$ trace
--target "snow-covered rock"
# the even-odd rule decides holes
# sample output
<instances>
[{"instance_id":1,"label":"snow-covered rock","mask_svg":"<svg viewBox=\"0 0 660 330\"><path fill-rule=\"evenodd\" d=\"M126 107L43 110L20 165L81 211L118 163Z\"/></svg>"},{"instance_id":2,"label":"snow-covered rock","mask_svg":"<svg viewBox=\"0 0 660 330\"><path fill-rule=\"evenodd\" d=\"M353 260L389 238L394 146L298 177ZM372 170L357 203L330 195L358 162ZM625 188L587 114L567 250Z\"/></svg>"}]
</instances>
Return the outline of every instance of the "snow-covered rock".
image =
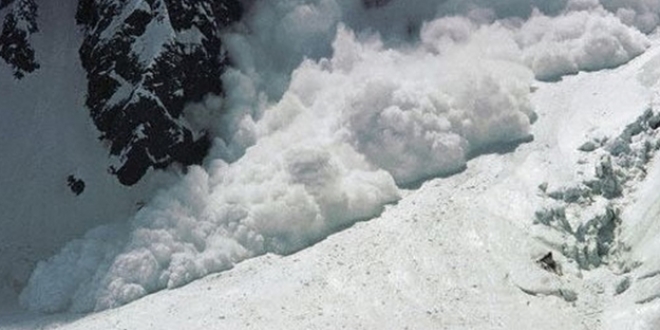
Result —
<instances>
[{"instance_id":1,"label":"snow-covered rock","mask_svg":"<svg viewBox=\"0 0 660 330\"><path fill-rule=\"evenodd\" d=\"M37 20L38 10L38 6L35 0L4 0L0 2L0 15L4 7L9 7L9 12L5 15L0 36L0 57L13 68L14 76L18 79L22 78L26 73L32 72L40 67L35 57L35 53L30 41L31 35L39 31Z\"/></svg>"},{"instance_id":2,"label":"snow-covered rock","mask_svg":"<svg viewBox=\"0 0 660 330\"><path fill-rule=\"evenodd\" d=\"M80 0L76 19L86 33L80 51L80 57L88 77L87 105L94 123L110 146L110 152L118 162L111 170L123 184L132 185L142 178L149 168L163 168L174 162L186 165L198 163L205 157L211 142L206 131L192 128L182 115L186 102L200 101L209 93L219 95L223 93L221 77L228 62L220 36L221 29L239 18L242 11L241 5L237 0L214 1L170 1L166 0L144 1L102 1Z\"/></svg>"}]
</instances>

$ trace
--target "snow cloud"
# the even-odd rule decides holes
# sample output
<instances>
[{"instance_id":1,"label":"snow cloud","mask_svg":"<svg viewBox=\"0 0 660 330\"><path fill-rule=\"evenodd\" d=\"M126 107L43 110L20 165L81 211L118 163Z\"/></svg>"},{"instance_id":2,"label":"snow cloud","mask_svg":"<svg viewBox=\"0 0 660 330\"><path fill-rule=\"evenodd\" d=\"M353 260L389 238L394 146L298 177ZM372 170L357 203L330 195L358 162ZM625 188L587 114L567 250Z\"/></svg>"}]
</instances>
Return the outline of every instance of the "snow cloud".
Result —
<instances>
[{"instance_id":1,"label":"snow cloud","mask_svg":"<svg viewBox=\"0 0 660 330\"><path fill-rule=\"evenodd\" d=\"M197 121L214 120L211 129L218 137L204 167L190 167L179 183L158 194L127 223L99 228L68 244L58 255L38 265L20 299L30 309L50 312L99 310L122 305L157 290L177 287L214 272L225 270L242 260L268 252L287 253L299 250L352 223L377 216L387 204L399 200L399 188L431 177L459 172L471 156L501 143L516 143L530 138L530 126L536 118L529 101L530 85L535 79L554 79L583 70L597 70L617 66L640 54L648 45L647 37L636 29L637 15L625 22L619 9L642 10L643 1L600 4L593 1L474 1L458 2L417 1L414 5L398 0L367 10L356 0L294 1L254 1L251 13L225 39L237 67L224 75L227 91L225 99L210 98L199 107L207 108Z\"/></svg>"},{"instance_id":2,"label":"snow cloud","mask_svg":"<svg viewBox=\"0 0 660 330\"><path fill-rule=\"evenodd\" d=\"M537 78L543 80L551 80L558 79L567 74L574 74L580 71L591 71L615 67L627 62L643 52L650 45L647 37L637 30L625 25L611 13L600 10L571 12L558 17L548 17L535 13L521 28L516 35L516 39L524 51L524 61L534 71Z\"/></svg>"}]
</instances>

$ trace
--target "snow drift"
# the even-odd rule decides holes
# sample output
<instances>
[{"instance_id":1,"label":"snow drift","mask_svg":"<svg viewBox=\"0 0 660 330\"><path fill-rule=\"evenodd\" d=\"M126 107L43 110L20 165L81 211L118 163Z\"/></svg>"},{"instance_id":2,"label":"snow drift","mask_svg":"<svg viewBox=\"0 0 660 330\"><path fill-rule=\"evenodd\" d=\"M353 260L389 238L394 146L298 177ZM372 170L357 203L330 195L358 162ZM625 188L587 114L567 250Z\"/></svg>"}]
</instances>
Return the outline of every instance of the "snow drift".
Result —
<instances>
[{"instance_id":1,"label":"snow drift","mask_svg":"<svg viewBox=\"0 0 660 330\"><path fill-rule=\"evenodd\" d=\"M465 167L468 158L493 146L528 140L535 115L528 98L533 79L553 79L582 70L596 70L620 65L644 51L649 44L645 35L613 13L590 1L571 1L565 10L562 2L547 2L544 12L532 10L534 4L523 1L488 2L422 1L413 5L398 0L368 10L351 1L308 1L256 2L247 18L224 37L237 67L223 76L229 90L222 103L210 96L204 104L190 105L207 109L199 124L212 119L210 130L216 134L215 145L204 167L191 167L178 183L159 193L126 223L100 227L67 244L58 255L39 263L19 300L27 308L46 312L99 310L119 306L158 290L180 286L208 274L230 268L236 262L268 252L289 253L305 247L352 223L379 215L385 205L399 200L399 187L435 176L451 174ZM624 5L610 4L608 8L620 8Z\"/></svg>"}]
</instances>

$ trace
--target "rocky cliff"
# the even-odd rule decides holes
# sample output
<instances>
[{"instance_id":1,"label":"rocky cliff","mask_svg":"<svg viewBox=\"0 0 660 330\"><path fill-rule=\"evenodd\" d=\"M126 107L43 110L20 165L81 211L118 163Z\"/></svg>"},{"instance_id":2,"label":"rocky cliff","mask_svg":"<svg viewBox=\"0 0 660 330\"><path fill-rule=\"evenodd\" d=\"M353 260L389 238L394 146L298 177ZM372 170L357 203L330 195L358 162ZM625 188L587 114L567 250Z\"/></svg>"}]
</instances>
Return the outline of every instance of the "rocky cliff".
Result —
<instances>
[{"instance_id":1,"label":"rocky cliff","mask_svg":"<svg viewBox=\"0 0 660 330\"><path fill-rule=\"evenodd\" d=\"M222 94L222 85L220 77L228 63L219 34L221 29L241 16L241 7L237 0L218 1L166 0L132 1L100 0L80 0L76 20L85 29L85 38L80 49L80 57L88 77L87 105L96 126L110 145L110 153L120 161L110 168L122 183L128 185L136 183L150 167L163 168L176 161L186 165L200 162L206 154L210 141L204 132L195 132L181 116L185 102L198 101L207 93Z\"/></svg>"},{"instance_id":2,"label":"rocky cliff","mask_svg":"<svg viewBox=\"0 0 660 330\"><path fill-rule=\"evenodd\" d=\"M150 168L163 168L175 162L185 165L202 162L210 143L206 132L194 130L182 116L185 103L200 100L209 93L222 95L223 89L220 77L228 63L219 32L241 16L242 10L239 0L79 0L75 21L84 32L79 51L80 59L88 78L86 104L95 125L100 132L100 139L106 141L113 159L108 169L126 186L138 182ZM0 38L0 56L13 70L14 76L19 79L39 68L38 57L30 43L31 36L38 32L38 0L0 0L0 15L4 14L4 21Z\"/></svg>"}]
</instances>

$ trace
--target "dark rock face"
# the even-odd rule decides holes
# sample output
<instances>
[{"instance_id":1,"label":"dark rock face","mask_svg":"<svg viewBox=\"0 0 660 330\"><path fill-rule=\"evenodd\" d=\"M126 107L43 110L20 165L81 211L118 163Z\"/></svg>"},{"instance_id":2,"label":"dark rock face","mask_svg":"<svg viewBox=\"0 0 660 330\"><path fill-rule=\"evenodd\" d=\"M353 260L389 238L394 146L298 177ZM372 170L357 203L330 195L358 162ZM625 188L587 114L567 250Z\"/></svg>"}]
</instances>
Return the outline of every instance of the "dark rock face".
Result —
<instances>
[{"instance_id":1,"label":"dark rock face","mask_svg":"<svg viewBox=\"0 0 660 330\"><path fill-rule=\"evenodd\" d=\"M9 7L9 11L5 16L0 35L0 57L13 68L14 76L18 79L23 78L26 73L32 72L40 67L35 58L35 53L29 41L31 34L38 32L37 17L37 5L34 0L0 0L0 10L4 9Z\"/></svg>"},{"instance_id":2,"label":"dark rock face","mask_svg":"<svg viewBox=\"0 0 660 330\"><path fill-rule=\"evenodd\" d=\"M111 155L116 156L119 164L110 169L124 185L133 185L151 168L164 168L175 161L186 165L201 162L211 144L205 132L195 132L182 117L185 102L201 100L208 93L223 94L220 77L228 63L219 35L222 28L239 19L242 12L239 0L147 0L139 2L128 0L80 0L76 16L77 23L85 30L85 38L80 49L80 58L88 77L87 105L96 126L102 134L100 138L109 141Z\"/></svg>"}]
</instances>

